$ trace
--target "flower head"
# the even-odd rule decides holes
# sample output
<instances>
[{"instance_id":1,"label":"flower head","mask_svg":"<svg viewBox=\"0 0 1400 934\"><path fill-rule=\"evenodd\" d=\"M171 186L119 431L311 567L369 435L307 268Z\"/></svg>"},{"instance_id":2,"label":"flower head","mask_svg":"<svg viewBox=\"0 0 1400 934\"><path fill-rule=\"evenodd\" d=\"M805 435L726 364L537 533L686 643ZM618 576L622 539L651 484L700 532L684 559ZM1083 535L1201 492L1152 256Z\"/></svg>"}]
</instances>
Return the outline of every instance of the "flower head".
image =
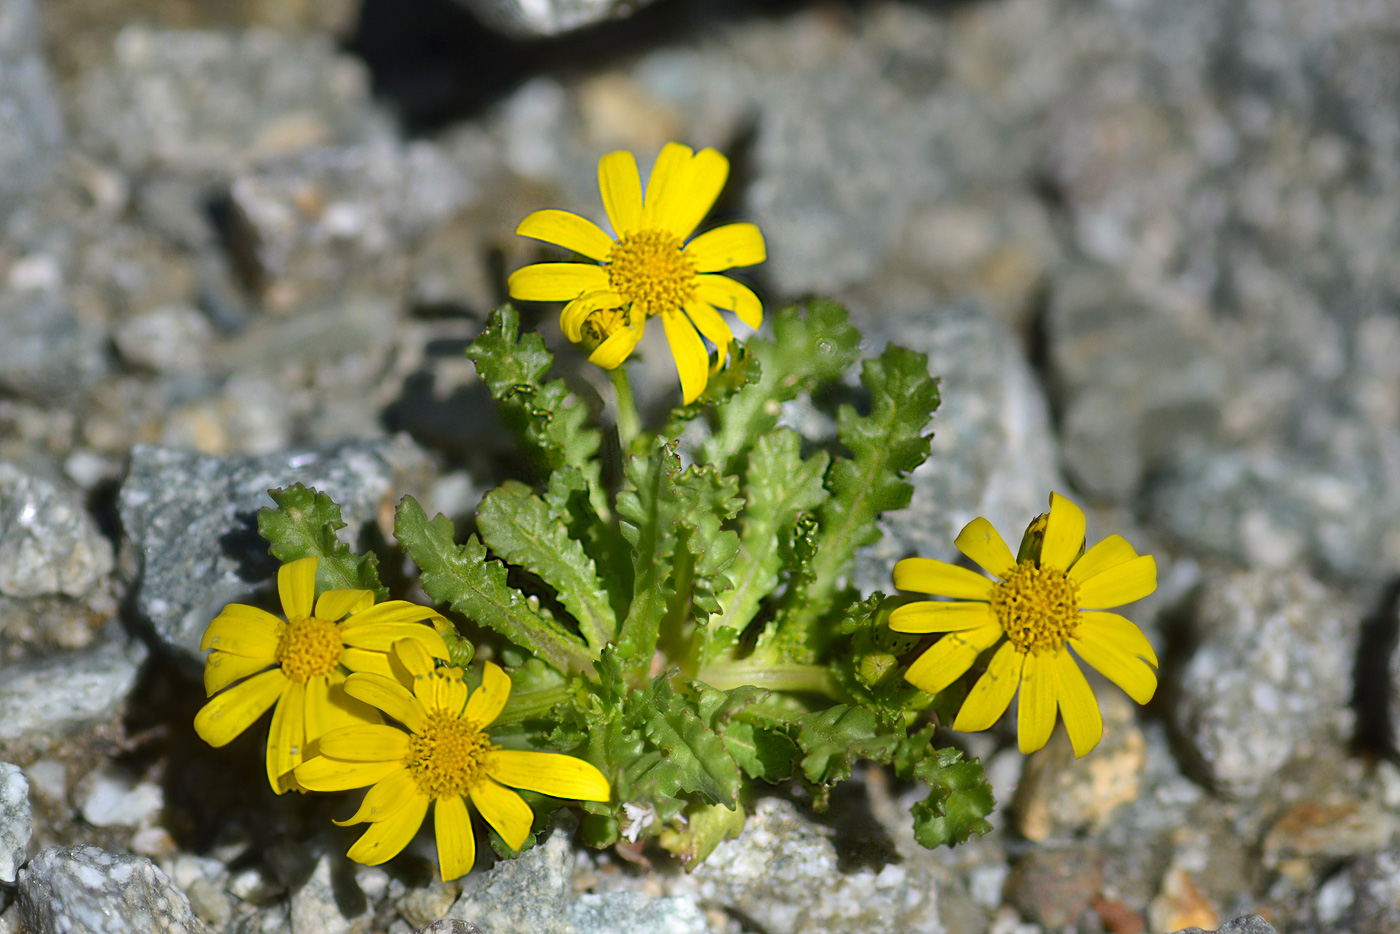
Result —
<instances>
[{"instance_id":1,"label":"flower head","mask_svg":"<svg viewBox=\"0 0 1400 934\"><path fill-rule=\"evenodd\" d=\"M317 557L308 557L281 566L277 584L285 620L245 604L228 604L206 629L200 648L210 651L203 678L210 700L197 714L193 724L198 735L212 746L224 746L275 705L266 756L268 782L278 795L292 786L291 773L302 762L308 744L329 730L361 722L382 722L376 710L347 695L343 687L350 672L390 673L388 649L397 640L409 639L435 657L448 658L447 647L436 629L421 622L447 623L439 613L405 601L389 601L375 605L371 590L329 590L315 597Z\"/></svg>"},{"instance_id":2,"label":"flower head","mask_svg":"<svg viewBox=\"0 0 1400 934\"><path fill-rule=\"evenodd\" d=\"M297 781L314 791L335 791L371 786L357 812L341 824L370 823L369 827L348 852L351 859L370 865L381 864L399 853L415 835L432 804L442 879L448 880L468 873L475 862L475 842L467 805L468 799L508 845L518 850L530 832L534 812L511 787L580 800L608 801L611 793L606 778L593 765L569 755L504 749L492 743L486 728L499 716L511 691L511 680L498 665L486 663L480 688L469 691L460 668L438 668L420 643L405 640L394 645L394 656L413 687L381 674L352 674L346 682L346 693L382 711L403 726L366 724L333 730L320 738L319 754L296 769Z\"/></svg>"},{"instance_id":3,"label":"flower head","mask_svg":"<svg viewBox=\"0 0 1400 934\"><path fill-rule=\"evenodd\" d=\"M728 176L728 159L711 148L696 152L674 141L662 149L643 196L637 165L630 152L613 152L599 162L599 183L605 210L615 233L613 238L588 219L564 211L543 209L526 217L516 233L567 248L602 264L540 263L517 270L509 279L510 295L519 300L566 301L560 326L570 340L590 348L590 362L609 370L625 361L640 340L647 320L660 315L674 357L686 404L703 393L711 368L702 335L717 348L716 366L723 366L733 334L716 309L731 311L752 328L761 325L763 306L751 290L737 281L713 273L763 262L767 252L759 229L751 223L730 223L688 239L716 201Z\"/></svg>"},{"instance_id":4,"label":"flower head","mask_svg":"<svg viewBox=\"0 0 1400 934\"><path fill-rule=\"evenodd\" d=\"M977 518L965 527L954 542L961 552L997 578L996 582L965 568L932 559L910 558L896 563L893 577L897 588L953 598L949 601L924 601L899 607L890 614L890 629L910 633L947 633L909 667L905 679L931 694L943 690L970 668L980 653L1002 642L956 716L953 729L967 732L987 729L1003 715L1019 685L1018 740L1023 754L1042 748L1053 731L1058 707L1077 757L1096 747L1103 733L1099 706L1074 656L1090 664L1141 704L1148 703L1156 690L1156 654L1139 628L1121 615L1102 611L1143 598L1156 588L1156 567L1152 556L1139 556L1121 536L1111 536L1085 552L1083 511L1061 495L1051 493L1051 511L1030 524L1018 560L986 518Z\"/></svg>"}]
</instances>

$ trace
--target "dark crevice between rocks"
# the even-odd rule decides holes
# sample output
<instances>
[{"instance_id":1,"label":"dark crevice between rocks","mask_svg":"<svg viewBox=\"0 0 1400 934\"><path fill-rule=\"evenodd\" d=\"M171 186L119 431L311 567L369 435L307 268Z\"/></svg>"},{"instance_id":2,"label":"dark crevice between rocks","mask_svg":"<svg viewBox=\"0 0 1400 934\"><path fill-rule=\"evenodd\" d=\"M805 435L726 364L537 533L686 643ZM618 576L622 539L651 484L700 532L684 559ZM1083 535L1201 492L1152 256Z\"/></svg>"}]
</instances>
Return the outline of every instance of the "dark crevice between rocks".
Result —
<instances>
[{"instance_id":1,"label":"dark crevice between rocks","mask_svg":"<svg viewBox=\"0 0 1400 934\"><path fill-rule=\"evenodd\" d=\"M1159 689L1145 711L1150 716L1160 718L1165 725L1169 750L1183 774L1213 794L1218 792L1207 766L1186 735L1186 728L1173 713L1180 705L1182 694L1182 673L1200 646L1201 634L1197 625L1200 591L1196 588L1185 596L1177 605L1165 609L1159 616L1163 647L1159 655Z\"/></svg>"},{"instance_id":2,"label":"dark crevice between rocks","mask_svg":"<svg viewBox=\"0 0 1400 934\"><path fill-rule=\"evenodd\" d=\"M1400 635L1400 579L1396 579L1387 586L1373 611L1362 620L1354 664L1352 706L1355 713L1356 732L1353 738L1352 751L1359 755L1400 761L1395 744L1391 709L1394 687L1391 681L1390 662Z\"/></svg>"}]
</instances>

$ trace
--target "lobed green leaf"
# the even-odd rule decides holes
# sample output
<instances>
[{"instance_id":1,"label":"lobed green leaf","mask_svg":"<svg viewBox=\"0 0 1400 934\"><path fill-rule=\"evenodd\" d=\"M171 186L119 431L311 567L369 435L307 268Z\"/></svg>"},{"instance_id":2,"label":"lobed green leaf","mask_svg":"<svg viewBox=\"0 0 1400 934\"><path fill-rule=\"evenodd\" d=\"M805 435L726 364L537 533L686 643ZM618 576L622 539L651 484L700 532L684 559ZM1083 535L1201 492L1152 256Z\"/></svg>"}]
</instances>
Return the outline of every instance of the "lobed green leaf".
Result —
<instances>
[{"instance_id":1,"label":"lobed green leaf","mask_svg":"<svg viewBox=\"0 0 1400 934\"><path fill-rule=\"evenodd\" d=\"M378 561L374 553L356 554L335 534L346 526L339 506L327 495L298 483L283 489L270 490L269 495L277 505L259 510L257 520L259 534L269 543L269 552L284 564L307 557L317 556L317 592L338 589L371 590L377 602L388 600L389 593L379 580L377 572Z\"/></svg>"}]
</instances>

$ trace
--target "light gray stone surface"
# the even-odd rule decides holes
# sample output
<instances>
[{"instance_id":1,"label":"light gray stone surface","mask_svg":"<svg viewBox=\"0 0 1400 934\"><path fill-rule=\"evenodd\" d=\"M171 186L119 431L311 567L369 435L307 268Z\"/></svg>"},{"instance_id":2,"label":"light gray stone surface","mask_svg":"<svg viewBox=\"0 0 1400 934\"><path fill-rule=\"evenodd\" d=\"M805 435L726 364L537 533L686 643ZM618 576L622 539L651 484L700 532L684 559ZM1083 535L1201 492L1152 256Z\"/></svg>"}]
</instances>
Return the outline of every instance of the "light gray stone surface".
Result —
<instances>
[{"instance_id":1,"label":"light gray stone surface","mask_svg":"<svg viewBox=\"0 0 1400 934\"><path fill-rule=\"evenodd\" d=\"M528 37L556 35L599 23L626 17L634 11L650 4L654 0L457 0L485 22L511 36Z\"/></svg>"},{"instance_id":2,"label":"light gray stone surface","mask_svg":"<svg viewBox=\"0 0 1400 934\"><path fill-rule=\"evenodd\" d=\"M151 861L143 857L114 854L95 846L87 845L64 848L54 847L41 851L21 873L19 883L19 904L21 920L31 934L202 934L208 929L193 913L185 895Z\"/></svg>"},{"instance_id":3,"label":"light gray stone surface","mask_svg":"<svg viewBox=\"0 0 1400 934\"><path fill-rule=\"evenodd\" d=\"M0 719L0 747L43 750L71 733L106 722L116 716L134 685L147 652L141 643L108 640L81 650L49 654L14 662L0 668L0 709L6 712Z\"/></svg>"},{"instance_id":4,"label":"light gray stone surface","mask_svg":"<svg viewBox=\"0 0 1400 934\"><path fill-rule=\"evenodd\" d=\"M113 549L76 497L47 478L20 469L17 465L0 462L0 593L15 597L33 597L55 593L79 597L92 591L113 568Z\"/></svg>"},{"instance_id":5,"label":"light gray stone surface","mask_svg":"<svg viewBox=\"0 0 1400 934\"><path fill-rule=\"evenodd\" d=\"M0 221L5 220L19 204L47 181L64 140L62 116L42 54L38 12L34 0L3 0L0 4Z\"/></svg>"},{"instance_id":6,"label":"light gray stone surface","mask_svg":"<svg viewBox=\"0 0 1400 934\"><path fill-rule=\"evenodd\" d=\"M941 401L930 426L933 436L928 460L911 475L914 491L910 506L882 518L883 538L858 556L854 582L863 591L891 591L891 571L897 560L912 555L956 561L953 541L966 523L979 516L988 517L1014 551L1028 522L1047 509L1050 491L1069 492L1058 471L1056 447L1044 396L1019 347L1003 325L976 304L940 307L924 313L872 315L866 324L876 343L882 338L929 355L929 371L940 378Z\"/></svg>"},{"instance_id":7,"label":"light gray stone surface","mask_svg":"<svg viewBox=\"0 0 1400 934\"><path fill-rule=\"evenodd\" d=\"M172 448L140 447L134 451L130 470L118 502L125 531L139 550L142 562L135 603L161 643L192 661L199 657L199 645L204 629L225 604L242 599L275 572L276 562L267 555L266 544L256 533L256 510L274 505L266 491L299 482L326 493L339 504L349 528L343 532L347 541L413 486L428 464L425 455L406 438L378 441L357 441L316 449L285 451L274 455L215 458Z\"/></svg>"},{"instance_id":8,"label":"light gray stone surface","mask_svg":"<svg viewBox=\"0 0 1400 934\"><path fill-rule=\"evenodd\" d=\"M29 783L24 773L18 766L5 762L0 762L0 884L14 884L19 868L27 858L27 848L32 832L32 815L29 797Z\"/></svg>"},{"instance_id":9,"label":"light gray stone surface","mask_svg":"<svg viewBox=\"0 0 1400 934\"><path fill-rule=\"evenodd\" d=\"M1227 795L1250 797L1291 758L1305 756L1340 756L1352 729L1351 676L1356 654L1361 612L1341 593L1296 570L1286 574L1260 572L1207 575L1199 610L1199 646L1182 671L1175 723L1210 780Z\"/></svg>"},{"instance_id":10,"label":"light gray stone surface","mask_svg":"<svg viewBox=\"0 0 1400 934\"><path fill-rule=\"evenodd\" d=\"M703 913L693 900L687 897L653 897L633 892L615 892L602 894L583 893L568 904L567 919L575 934L611 934L616 931L631 934L708 934L710 927Z\"/></svg>"},{"instance_id":11,"label":"light gray stone surface","mask_svg":"<svg viewBox=\"0 0 1400 934\"><path fill-rule=\"evenodd\" d=\"M44 290L22 290L0 287L0 388L47 404L76 398L103 374L107 366L102 347L103 335L100 329L76 313L56 292Z\"/></svg>"},{"instance_id":12,"label":"light gray stone surface","mask_svg":"<svg viewBox=\"0 0 1400 934\"><path fill-rule=\"evenodd\" d=\"M335 882L332 877L334 864L339 858L323 855L316 862L314 870L304 884L292 892L289 915L293 934L346 934L369 926L371 907L363 897L358 899L351 916L347 916L337 896Z\"/></svg>"},{"instance_id":13,"label":"light gray stone surface","mask_svg":"<svg viewBox=\"0 0 1400 934\"><path fill-rule=\"evenodd\" d=\"M1225 923L1214 932L1207 932L1197 927L1183 929L1175 934L1278 934L1277 929L1257 914L1252 914L1232 919Z\"/></svg>"}]
</instances>

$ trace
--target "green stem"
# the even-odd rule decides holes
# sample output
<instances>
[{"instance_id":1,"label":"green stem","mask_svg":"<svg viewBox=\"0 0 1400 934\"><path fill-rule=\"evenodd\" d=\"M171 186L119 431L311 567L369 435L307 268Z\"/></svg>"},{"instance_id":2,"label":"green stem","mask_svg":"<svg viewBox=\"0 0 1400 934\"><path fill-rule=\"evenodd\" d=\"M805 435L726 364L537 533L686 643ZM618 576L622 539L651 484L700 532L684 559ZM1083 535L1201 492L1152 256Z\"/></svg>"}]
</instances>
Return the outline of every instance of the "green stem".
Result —
<instances>
[{"instance_id":1,"label":"green stem","mask_svg":"<svg viewBox=\"0 0 1400 934\"><path fill-rule=\"evenodd\" d=\"M694 679L719 690L727 690L744 685L750 685L777 691L818 693L839 701L842 696L828 668L820 665L779 664L768 666L748 666L741 662L727 663L702 667Z\"/></svg>"},{"instance_id":2,"label":"green stem","mask_svg":"<svg viewBox=\"0 0 1400 934\"><path fill-rule=\"evenodd\" d=\"M501 713L492 723L498 725L517 723L542 716L569 696L570 688L565 683L557 686L520 694L512 694L508 699Z\"/></svg>"},{"instance_id":3,"label":"green stem","mask_svg":"<svg viewBox=\"0 0 1400 934\"><path fill-rule=\"evenodd\" d=\"M625 364L608 371L616 393L616 423L618 431L620 447L624 458L630 454L633 441L640 431L640 422Z\"/></svg>"}]
</instances>

